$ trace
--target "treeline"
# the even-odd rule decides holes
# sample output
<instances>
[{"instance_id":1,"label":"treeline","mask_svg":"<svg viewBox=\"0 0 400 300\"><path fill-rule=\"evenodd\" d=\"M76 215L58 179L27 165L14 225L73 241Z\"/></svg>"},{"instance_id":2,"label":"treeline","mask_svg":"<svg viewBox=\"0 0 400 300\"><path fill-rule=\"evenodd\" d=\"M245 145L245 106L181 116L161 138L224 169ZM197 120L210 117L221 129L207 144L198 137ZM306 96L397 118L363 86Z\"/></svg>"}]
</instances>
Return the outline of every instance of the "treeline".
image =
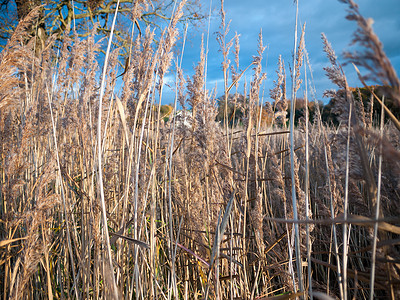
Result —
<instances>
[{"instance_id":1,"label":"treeline","mask_svg":"<svg viewBox=\"0 0 400 300\"><path fill-rule=\"evenodd\" d=\"M371 91L380 99L384 98L385 105L399 120L400 114L400 107L396 103L391 96L391 88L382 86L371 86L367 88L351 88L355 103L356 109L365 115L365 118L369 118L375 126L379 121L381 114L381 104L376 100ZM231 127L240 124L246 112L244 108L248 109L247 100L241 95L235 96L229 95L226 108L226 103L224 95L217 99L218 110L217 121L223 121L226 114ZM321 101L308 101L309 122L313 122L318 114L318 108L321 115L322 122L326 125L339 126L338 115L341 113L337 110L336 99L332 98L326 105ZM278 124L287 123L290 117L290 100L287 98L284 112L281 107L278 108L275 102L266 102L262 105L258 105L257 113L260 117L260 109L262 106L261 117L261 121L262 125L270 126L273 124ZM306 108L306 100L302 98L296 99L295 123L296 125L305 120ZM279 118L284 119L284 122L274 122ZM385 120L388 121L388 116L385 116ZM344 98L344 91L341 92Z\"/></svg>"},{"instance_id":2,"label":"treeline","mask_svg":"<svg viewBox=\"0 0 400 300\"><path fill-rule=\"evenodd\" d=\"M380 99L384 98L385 104L392 113L399 119L400 117L400 107L396 105L391 96L391 92L390 88L382 86L371 86L367 88L351 88L357 111L361 111L367 119L375 125L379 122L381 113L381 105L374 97L371 91ZM224 96L217 98L216 103L218 110L216 121L222 122L226 122L232 127L243 124L243 117L247 115L247 111L249 107L248 103L249 99L240 94L236 95L230 94L226 102ZM285 105L267 101L261 105L258 105L255 114L261 117L261 125L266 127L271 126L280 126L287 125L290 118L290 101L288 98ZM319 110L323 124L337 127L339 124L338 115L341 113L337 110L336 99L332 98L326 105L321 101L308 101L309 122L314 122ZM296 126L301 122L305 122L306 112L306 101L303 97L296 100L295 122ZM173 104L162 105L160 109L161 116L166 123L170 118L173 108ZM344 90L341 95L344 97ZM228 121L225 121L225 114ZM384 120L388 120L387 115Z\"/></svg>"}]
</instances>

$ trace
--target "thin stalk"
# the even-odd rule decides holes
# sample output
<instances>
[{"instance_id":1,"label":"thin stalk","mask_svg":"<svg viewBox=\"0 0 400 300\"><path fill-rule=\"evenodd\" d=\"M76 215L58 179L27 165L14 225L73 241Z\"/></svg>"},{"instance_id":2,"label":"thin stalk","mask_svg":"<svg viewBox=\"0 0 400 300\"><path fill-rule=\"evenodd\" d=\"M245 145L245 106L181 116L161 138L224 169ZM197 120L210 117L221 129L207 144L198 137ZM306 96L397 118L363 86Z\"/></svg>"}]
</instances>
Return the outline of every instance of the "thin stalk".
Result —
<instances>
[{"instance_id":1,"label":"thin stalk","mask_svg":"<svg viewBox=\"0 0 400 300\"><path fill-rule=\"evenodd\" d=\"M109 55L112 43L112 39L116 20L118 12L119 4L120 0L118 0L117 3L112 25L106 54L103 69L101 85L100 90L98 119L97 138L98 146L97 144L98 156L98 171L99 191L101 199L101 205L103 224L103 232L105 236L106 241L106 245L109 263L110 272L109 276L111 276L112 280L112 294L114 299L118 299L118 293L114 275L114 271L113 266L111 249L107 221L107 215L105 203L104 189L103 185L102 162L102 141L101 137L102 113L102 102L104 94L105 84L105 77L106 77Z\"/></svg>"},{"instance_id":2,"label":"thin stalk","mask_svg":"<svg viewBox=\"0 0 400 300\"><path fill-rule=\"evenodd\" d=\"M336 229L336 225L332 223L332 236L334 243L334 253L336 257L337 263L337 269L341 299L343 299L343 284L341 271L340 260L338 253L338 246ZM330 176L329 164L328 159L327 148L326 144L327 140L326 133L325 134L324 152L325 158L325 162L326 166L327 174L328 185L330 193L330 202L331 218L333 219L335 218L335 214L333 204L333 198L332 194L333 192L332 188L332 184ZM328 287L329 289L329 284Z\"/></svg>"},{"instance_id":3,"label":"thin stalk","mask_svg":"<svg viewBox=\"0 0 400 300\"><path fill-rule=\"evenodd\" d=\"M378 170L377 196L376 205L375 216L375 220L379 220L380 210L380 200L381 188L382 156L383 147L382 140L383 136L384 114L384 106L382 105L381 113L380 136L381 139L379 155ZM378 226L378 222L375 222L374 227L372 258L371 274L370 283L370 300L373 300L374 296L375 273L376 265L376 256L377 242ZM384 105L384 98L383 96L382 101Z\"/></svg>"},{"instance_id":4,"label":"thin stalk","mask_svg":"<svg viewBox=\"0 0 400 300\"><path fill-rule=\"evenodd\" d=\"M210 0L209 9L208 26L206 44L205 62L204 71L204 86L205 96L204 103L206 99L207 83L207 70L208 66L207 61L208 63L209 42L210 30L211 24L212 6L212 0ZM183 52L185 41L184 42L182 52L183 55ZM187 30L187 25L185 30L186 32ZM182 55L181 59L183 57Z\"/></svg>"},{"instance_id":5,"label":"thin stalk","mask_svg":"<svg viewBox=\"0 0 400 300\"><path fill-rule=\"evenodd\" d=\"M296 90L296 58L297 44L298 10L298 0L296 2L295 32L293 57L292 90L291 104L290 125L290 160L291 172L292 194L293 216L294 220L298 220L297 204L296 195L296 187L294 165L294 120L295 112ZM299 284L299 288L300 292L303 292L303 284L302 269L301 258L300 245L299 226L296 222L294 225L295 231L295 243L296 261L298 278Z\"/></svg>"},{"instance_id":6,"label":"thin stalk","mask_svg":"<svg viewBox=\"0 0 400 300\"><path fill-rule=\"evenodd\" d=\"M150 103L150 93L149 93L146 101L146 105L143 118L141 130L139 139L137 159L135 167L134 192L134 239L138 239L138 209L139 187L138 185L139 181L140 159L141 157L141 148L143 143L143 139L145 128L146 121ZM139 252L137 244L134 248L135 262L134 274L136 286L136 299L139 299L140 291L139 293L139 288L138 259L138 254Z\"/></svg>"},{"instance_id":7,"label":"thin stalk","mask_svg":"<svg viewBox=\"0 0 400 300\"><path fill-rule=\"evenodd\" d=\"M345 186L344 209L344 219L345 223L343 225L343 296L343 300L347 300L347 264L348 258L347 254L348 250L348 226L346 222L348 213L348 195L349 173L349 156L350 156L349 152L350 144L351 124L352 106L352 102L350 102L349 107L348 133L347 145L346 152L346 171Z\"/></svg>"},{"instance_id":8,"label":"thin stalk","mask_svg":"<svg viewBox=\"0 0 400 300\"><path fill-rule=\"evenodd\" d=\"M172 160L174 147L175 127L176 123L176 118L173 118L172 132L171 136L169 153L168 168L168 208L169 218L170 240L172 244L174 242L173 237L173 226L172 222L173 218L172 205L172 182L173 178L172 169ZM178 88L176 83L175 97L174 100L174 113L176 112L177 106ZM172 255L172 273L175 269L175 255ZM176 286L174 286L175 297L177 297L177 293ZM178 82L178 71L176 74L176 82ZM176 246L174 251L176 254ZM183 55L183 49L182 50L182 57ZM185 44L183 44L184 49ZM172 250L172 245L171 248ZM184 42L185 43L185 39Z\"/></svg>"},{"instance_id":9,"label":"thin stalk","mask_svg":"<svg viewBox=\"0 0 400 300\"><path fill-rule=\"evenodd\" d=\"M76 21L74 7L75 9L74 4L74 0L71 0L72 11L73 21L73 32L76 33Z\"/></svg>"},{"instance_id":10,"label":"thin stalk","mask_svg":"<svg viewBox=\"0 0 400 300\"><path fill-rule=\"evenodd\" d=\"M69 223L67 219L67 210L66 206L65 193L62 178L60 162L58 149L58 145L56 133L56 129L54 119L52 105L51 103L52 99L52 94L50 94L49 90L47 85L46 84L49 105L52 123L53 135L55 145L55 149L58 169L58 175L60 183L61 195L62 200L63 204L65 220L67 232L67 241L69 254L70 256L72 272L73 278L76 278L75 264L74 264L72 248L71 241ZM77 288L74 289L75 293L75 296L78 300L78 292Z\"/></svg>"},{"instance_id":11,"label":"thin stalk","mask_svg":"<svg viewBox=\"0 0 400 300\"><path fill-rule=\"evenodd\" d=\"M305 100L305 127L306 125L305 132L305 204L306 220L308 221L310 220L309 209L310 204L309 203L309 185L310 187L309 180L309 126L308 93L307 73L306 62L304 65L305 87L305 92L304 96ZM306 227L306 236L307 258L307 271L309 290L309 296L311 300L313 299L312 286L311 263L311 245L309 224L307 222Z\"/></svg>"}]
</instances>

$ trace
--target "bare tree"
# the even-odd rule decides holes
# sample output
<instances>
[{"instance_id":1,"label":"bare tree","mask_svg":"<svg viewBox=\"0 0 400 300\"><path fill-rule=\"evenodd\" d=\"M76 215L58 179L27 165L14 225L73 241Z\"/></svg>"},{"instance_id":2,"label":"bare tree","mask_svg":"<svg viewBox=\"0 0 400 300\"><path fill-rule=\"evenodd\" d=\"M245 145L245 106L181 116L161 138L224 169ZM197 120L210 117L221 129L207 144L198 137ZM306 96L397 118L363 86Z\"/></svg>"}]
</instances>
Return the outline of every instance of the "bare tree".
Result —
<instances>
[{"instance_id":1,"label":"bare tree","mask_svg":"<svg viewBox=\"0 0 400 300\"><path fill-rule=\"evenodd\" d=\"M111 20L115 10L117 0L0 0L0 45L4 45L13 32L18 22L28 14L35 7L42 6L40 16L36 24L29 29L38 42L38 46L43 45L46 39L51 35L55 35L60 39L65 33L78 35L82 37L88 34L88 30L93 24L98 23L98 32L105 35L109 32L111 25ZM133 23L137 27L136 34L141 34L142 28L148 25L152 25L156 28L160 28L163 24L169 22L176 0L120 0L119 17L115 36L117 37L116 42L120 47L127 49L131 39L128 26ZM191 0L185 5L184 12L181 22L199 23L205 16L201 5L200 0Z\"/></svg>"}]
</instances>

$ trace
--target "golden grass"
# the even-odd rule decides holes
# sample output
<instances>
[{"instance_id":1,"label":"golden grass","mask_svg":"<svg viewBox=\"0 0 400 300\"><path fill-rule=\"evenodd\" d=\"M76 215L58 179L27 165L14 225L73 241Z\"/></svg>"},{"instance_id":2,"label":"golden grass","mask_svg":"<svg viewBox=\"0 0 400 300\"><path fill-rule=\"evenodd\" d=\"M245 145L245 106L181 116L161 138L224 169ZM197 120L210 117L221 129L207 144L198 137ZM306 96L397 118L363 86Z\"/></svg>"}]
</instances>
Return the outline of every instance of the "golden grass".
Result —
<instances>
[{"instance_id":1,"label":"golden grass","mask_svg":"<svg viewBox=\"0 0 400 300\"><path fill-rule=\"evenodd\" d=\"M341 90L334 95L342 123L337 129L322 123L319 110L313 124L305 117L296 127L287 128L286 76L284 62L279 59L277 79L270 95L275 100L273 122L263 123L260 92L265 76L261 69L264 46L260 35L257 55L252 64L253 76L245 96L229 98L229 91L238 86L242 73L237 65L230 81L228 77L229 63L224 19L219 37L225 64L225 101L232 99L242 124L230 129L227 110L222 124L215 122L218 111L214 94L204 89L206 57L203 50L194 76L186 84L178 66L176 100L191 111L176 116L176 105L167 122L161 109L164 77L172 62L174 44L179 33L176 27L182 4L156 45L150 27L132 43L132 56L122 75L122 94L116 95L118 50L110 51L101 88L95 77L100 71L96 58L101 46L95 43L95 29L86 40L64 38L59 56L54 50L51 37L38 57L24 30L27 23L36 21L37 11L33 11L20 25L0 56L0 219L0 291L4 299L105 299L120 298L133 299L291 299L297 297L333 298L397 298L400 288L399 255L400 200L399 135L392 123L384 124L381 131L369 125L360 103L349 91L344 73L326 39L325 49L332 64L326 71ZM305 45L301 41L297 50L294 82L299 86ZM355 14L372 43L377 40L356 9ZM381 50L374 48L383 62L381 68L389 68ZM397 82L392 71L388 69L388 82ZM398 86L393 86L391 97L396 98ZM239 56L237 36L234 55ZM346 1L354 11L353 1Z\"/></svg>"}]
</instances>

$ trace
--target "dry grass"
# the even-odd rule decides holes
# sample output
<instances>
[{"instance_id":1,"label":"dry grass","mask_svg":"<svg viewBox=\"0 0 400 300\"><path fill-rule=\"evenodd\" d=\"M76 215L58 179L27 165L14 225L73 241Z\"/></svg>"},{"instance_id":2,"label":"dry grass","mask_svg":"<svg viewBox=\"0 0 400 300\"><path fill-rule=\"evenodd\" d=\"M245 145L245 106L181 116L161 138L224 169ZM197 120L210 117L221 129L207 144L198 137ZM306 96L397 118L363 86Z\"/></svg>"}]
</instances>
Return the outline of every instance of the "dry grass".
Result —
<instances>
[{"instance_id":1,"label":"dry grass","mask_svg":"<svg viewBox=\"0 0 400 300\"><path fill-rule=\"evenodd\" d=\"M158 42L154 43L154 32L149 28L133 42L131 57L122 78L122 94L116 95L118 49L108 52L109 58L102 85L94 77L101 72L96 59L101 47L95 41L95 28L85 40L64 38L60 54L54 52L51 37L38 57L25 27L38 16L34 10L19 26L0 57L0 169L1 192L0 291L4 299L134 298L139 299L289 299L297 297L337 298L398 298L400 289L399 254L400 198L399 133L392 121L377 129L372 126L373 117L350 92L343 70L326 38L324 47L332 66L326 69L328 75L340 88L334 95L342 123L337 129L323 124L319 115L313 123L303 118L297 128L286 128L288 107L284 61L279 60L275 88L271 89L271 97L275 100L274 119L268 127L261 121L262 87L265 76L261 67L264 48L261 33L257 52L252 65L253 78L246 88L246 97L234 96L235 110L243 115L240 126L229 128L227 119L220 125L214 121L218 112L214 93L205 89L206 55L203 49L193 78L185 80L177 62L177 102L190 110L165 122L160 111L164 77L173 62L174 43L180 34L176 28L183 2ZM389 96L398 99L399 81L372 30L351 1L346 1L360 26L358 37L374 52L373 69L383 83L393 85ZM219 39L224 57L225 99L240 83L238 35L231 42L225 42L228 31L223 18ZM300 37L292 78L296 92L303 78L304 44ZM228 58L229 49L233 44L236 65L232 67ZM348 55L356 63L361 57Z\"/></svg>"}]
</instances>

